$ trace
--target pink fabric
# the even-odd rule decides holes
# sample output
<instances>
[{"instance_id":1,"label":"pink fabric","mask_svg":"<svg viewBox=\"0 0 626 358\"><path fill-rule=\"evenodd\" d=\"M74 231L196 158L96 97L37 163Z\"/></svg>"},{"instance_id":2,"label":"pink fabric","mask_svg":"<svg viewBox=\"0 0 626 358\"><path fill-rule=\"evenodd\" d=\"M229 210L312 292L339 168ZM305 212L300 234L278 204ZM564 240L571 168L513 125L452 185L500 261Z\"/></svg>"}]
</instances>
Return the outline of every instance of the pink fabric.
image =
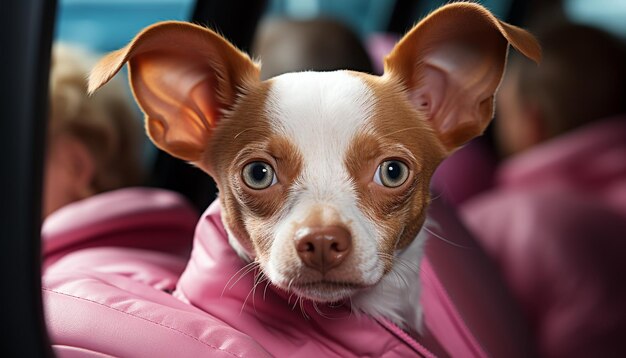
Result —
<instances>
[{"instance_id":1,"label":"pink fabric","mask_svg":"<svg viewBox=\"0 0 626 358\"><path fill-rule=\"evenodd\" d=\"M43 265L44 269L69 253L91 247L113 246L118 247L145 248L153 251L159 251L177 255L184 258L188 257L191 247L193 231L199 214L179 195L168 191L146 188L129 188L104 193L70 204L56 211L47 217L42 226L42 241L44 260Z\"/></svg>"},{"instance_id":2,"label":"pink fabric","mask_svg":"<svg viewBox=\"0 0 626 358\"><path fill-rule=\"evenodd\" d=\"M505 163L498 175L498 187L492 191L474 199L462 207L463 217L491 255L497 260L508 283L530 319L542 354L549 357L573 357L626 355L626 344L622 341L626 334L626 286L622 283L626 273L626 153L626 118L616 118L586 127L523 153Z\"/></svg>"},{"instance_id":3,"label":"pink fabric","mask_svg":"<svg viewBox=\"0 0 626 358\"><path fill-rule=\"evenodd\" d=\"M116 237L97 240L90 236L72 236L72 240L56 236L74 232L94 233L99 239L105 230L89 230L82 226L117 227L116 221L132 223L122 215L111 215L109 210L81 210L79 202L73 209L75 215L89 216L71 221L66 213L66 227L58 224L56 231L48 229L45 256L63 251L64 255L47 266L43 279L46 321L55 351L62 357L91 356L169 356L184 357L217 356L257 357L270 356L371 356L394 357L419 356L528 356L530 351L523 335L515 328L522 325L510 303L502 293L502 286L484 256L448 210L438 202L433 203L431 213L446 229L434 231L437 236L447 237L452 243L432 237L426 247L427 256L421 268L424 294L422 300L428 327L425 336L416 338L388 321L351 313L347 303L341 307L320 306L321 315L310 302L297 303L294 298L261 282L255 289L254 270L246 273L245 264L229 246L220 217L220 206L216 201L198 223L191 260L163 249L168 241L161 242L157 251L135 246L131 239L122 246L108 246ZM133 193L116 193L117 201L105 196L102 201L123 211L134 206L126 204L126 198L145 203L125 212L148 215L154 202L150 197L159 193L141 191ZM148 225L148 220L140 220L136 232L139 242ZM169 204L152 208L155 214L181 203L174 199ZM179 248L186 239L180 236L169 241L173 248ZM162 224L162 215L154 215L154 225ZM98 207L95 203L83 202L87 208Z\"/></svg>"},{"instance_id":4,"label":"pink fabric","mask_svg":"<svg viewBox=\"0 0 626 358\"><path fill-rule=\"evenodd\" d=\"M267 353L249 337L207 314L174 298L170 295L124 276L94 272L90 270L78 270L73 272L57 272L45 275L43 296L46 322L50 338L54 346L65 346L100 354L119 357L268 357ZM56 351L63 357L75 357L75 352L65 349Z\"/></svg>"},{"instance_id":5,"label":"pink fabric","mask_svg":"<svg viewBox=\"0 0 626 358\"><path fill-rule=\"evenodd\" d=\"M177 194L154 189L131 188L103 194L75 203L56 212L43 225L44 254L43 296L46 324L56 354L61 357L88 357L117 356L157 357L246 356L263 357L268 355L255 341L215 318L175 298L171 294L187 262L198 214Z\"/></svg>"},{"instance_id":6,"label":"pink fabric","mask_svg":"<svg viewBox=\"0 0 626 358\"><path fill-rule=\"evenodd\" d=\"M111 356L85 349L68 346L60 345L53 345L52 347L55 353L55 356L58 356L66 358L107 358Z\"/></svg>"}]
</instances>

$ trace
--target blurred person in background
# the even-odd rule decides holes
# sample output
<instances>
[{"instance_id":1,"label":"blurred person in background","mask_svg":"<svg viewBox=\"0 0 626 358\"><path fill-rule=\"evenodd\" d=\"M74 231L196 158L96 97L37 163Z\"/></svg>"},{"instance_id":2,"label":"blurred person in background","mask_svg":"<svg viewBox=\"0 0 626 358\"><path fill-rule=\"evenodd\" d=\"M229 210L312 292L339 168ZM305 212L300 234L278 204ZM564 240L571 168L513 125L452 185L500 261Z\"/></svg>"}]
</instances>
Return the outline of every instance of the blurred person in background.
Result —
<instances>
[{"instance_id":1,"label":"blurred person in background","mask_svg":"<svg viewBox=\"0 0 626 358\"><path fill-rule=\"evenodd\" d=\"M254 43L253 53L262 60L261 76L263 80L288 72L311 71L351 70L372 73L372 65L366 49L359 38L349 27L338 21L327 18L318 18L306 20L300 20L281 18L270 18L260 24Z\"/></svg>"},{"instance_id":2,"label":"blurred person in background","mask_svg":"<svg viewBox=\"0 0 626 358\"><path fill-rule=\"evenodd\" d=\"M53 48L50 76L50 106L45 157L42 239L44 264L44 272L54 264L57 268L69 265L61 262L67 256L73 256L72 269L83 264L93 268L100 263L103 267L113 263L120 265L127 252L108 255L93 250L99 247L127 247L165 252L169 257L156 260L173 270L172 278L183 269L190 250L198 214L180 195L164 190L138 187L142 182L141 144L143 136L140 119L127 90L120 79L113 80L111 84L91 97L87 93L87 76L92 66L91 55L81 48L56 43ZM76 259L79 251L89 259ZM127 273L134 271L126 266Z\"/></svg>"},{"instance_id":3,"label":"blurred person in background","mask_svg":"<svg viewBox=\"0 0 626 358\"><path fill-rule=\"evenodd\" d=\"M142 138L140 119L131 105L130 99L122 83L117 81L114 85L91 97L87 93L86 79L90 69L90 55L80 48L62 44L56 44L53 49L50 77L50 112L48 127L44 189L44 218L66 205L100 193L126 187L139 185L141 181L140 147Z\"/></svg>"},{"instance_id":4,"label":"blurred person in background","mask_svg":"<svg viewBox=\"0 0 626 358\"><path fill-rule=\"evenodd\" d=\"M512 57L497 98L496 136L499 147L506 159L497 170L495 188L464 202L460 209L464 221L498 264L513 293L523 307L535 332L542 356L552 357L626 356L626 286L623 281L626 276L626 139L626 53L622 42L599 30L581 25L563 24L546 29L538 35L544 52L544 59L538 66L517 56Z\"/></svg>"}]
</instances>

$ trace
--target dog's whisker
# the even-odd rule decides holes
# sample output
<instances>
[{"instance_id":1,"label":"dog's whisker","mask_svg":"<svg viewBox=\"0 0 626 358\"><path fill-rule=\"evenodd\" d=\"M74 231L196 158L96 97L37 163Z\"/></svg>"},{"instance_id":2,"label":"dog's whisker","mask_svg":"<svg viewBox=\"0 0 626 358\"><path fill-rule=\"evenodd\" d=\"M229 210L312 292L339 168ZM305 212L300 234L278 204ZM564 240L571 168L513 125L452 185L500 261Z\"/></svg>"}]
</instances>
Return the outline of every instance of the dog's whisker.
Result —
<instances>
[{"instance_id":1,"label":"dog's whisker","mask_svg":"<svg viewBox=\"0 0 626 358\"><path fill-rule=\"evenodd\" d=\"M393 259L397 258L396 257L396 256L383 252L378 252L377 255L387 263L393 263Z\"/></svg>"},{"instance_id":2,"label":"dog's whisker","mask_svg":"<svg viewBox=\"0 0 626 358\"><path fill-rule=\"evenodd\" d=\"M441 192L437 194L437 195L433 197L432 196L430 200L431 202L439 199L443 196L443 193Z\"/></svg>"},{"instance_id":3,"label":"dog's whisker","mask_svg":"<svg viewBox=\"0 0 626 358\"><path fill-rule=\"evenodd\" d=\"M399 283L403 284L405 288L406 287L409 287L409 285L405 278L399 273L394 271L395 277L398 279Z\"/></svg>"},{"instance_id":4,"label":"dog's whisker","mask_svg":"<svg viewBox=\"0 0 626 358\"><path fill-rule=\"evenodd\" d=\"M246 132L251 131L256 131L265 134L265 133L264 129L256 127L251 127L243 130L236 134L233 138L233 140L235 140L241 135Z\"/></svg>"},{"instance_id":5,"label":"dog's whisker","mask_svg":"<svg viewBox=\"0 0 626 358\"><path fill-rule=\"evenodd\" d=\"M456 247L467 249L469 249L469 247L464 246L446 239L442 236L434 232L428 228L427 227L423 227L423 231L424 230L430 234L443 241L447 243Z\"/></svg>"},{"instance_id":6,"label":"dog's whisker","mask_svg":"<svg viewBox=\"0 0 626 358\"><path fill-rule=\"evenodd\" d=\"M255 298L256 294L256 290L257 286L267 279L261 270L259 272L255 278L255 282L252 289L252 304L255 311L255 313L257 313L256 308Z\"/></svg>"},{"instance_id":7,"label":"dog's whisker","mask_svg":"<svg viewBox=\"0 0 626 358\"><path fill-rule=\"evenodd\" d=\"M313 301L312 300L312 304L314 309L318 315L326 319L337 319L333 317L328 315L321 311L322 310L318 307L317 302Z\"/></svg>"},{"instance_id":8,"label":"dog's whisker","mask_svg":"<svg viewBox=\"0 0 626 358\"><path fill-rule=\"evenodd\" d=\"M412 264L403 259L403 258L386 253L378 253L378 256L382 259L388 263L393 264L397 264L411 271L416 272L415 269Z\"/></svg>"},{"instance_id":9,"label":"dog's whisker","mask_svg":"<svg viewBox=\"0 0 626 358\"><path fill-rule=\"evenodd\" d=\"M239 278L228 288L231 289L244 277L257 268L258 264L255 263L255 265L250 266L245 272L241 274Z\"/></svg>"},{"instance_id":10,"label":"dog's whisker","mask_svg":"<svg viewBox=\"0 0 626 358\"><path fill-rule=\"evenodd\" d=\"M255 311L256 314L256 309L254 303L254 299L255 289L258 284L259 283L254 282L253 286L252 287L249 291L245 298L242 306L240 311L240 315L242 313L245 307L250 296L252 295L253 299L253 308ZM256 277L258 277L258 275L255 275L255 281L256 281Z\"/></svg>"},{"instance_id":11,"label":"dog's whisker","mask_svg":"<svg viewBox=\"0 0 626 358\"><path fill-rule=\"evenodd\" d=\"M395 285L407 287L409 287L408 283L402 274L396 271L392 270L390 273L391 275L390 277L394 279L395 279L396 282Z\"/></svg>"},{"instance_id":12,"label":"dog's whisker","mask_svg":"<svg viewBox=\"0 0 626 358\"><path fill-rule=\"evenodd\" d=\"M263 299L265 302L266 298L266 294L268 286L272 283L271 282L268 278L266 281L267 282L264 289L263 295Z\"/></svg>"},{"instance_id":13,"label":"dog's whisker","mask_svg":"<svg viewBox=\"0 0 626 358\"><path fill-rule=\"evenodd\" d=\"M249 273L249 269L254 266L259 264L255 262L251 262L240 269L234 274L229 279L224 286L223 290L222 291L221 296L222 298L225 292L225 291L229 284L237 275L241 274L241 276L227 289L231 290L241 278ZM242 271L246 271L243 274Z\"/></svg>"},{"instance_id":14,"label":"dog's whisker","mask_svg":"<svg viewBox=\"0 0 626 358\"><path fill-rule=\"evenodd\" d=\"M385 138L402 132L407 131L418 129L420 129L423 127L415 126L413 127L409 127L398 130L384 135L385 136L381 136L381 138Z\"/></svg>"},{"instance_id":15,"label":"dog's whisker","mask_svg":"<svg viewBox=\"0 0 626 358\"><path fill-rule=\"evenodd\" d=\"M296 298L292 307L292 311L295 310L296 304L297 306L299 296L296 296ZM289 296L288 303L290 303L291 297L296 294L294 293L293 293Z\"/></svg>"},{"instance_id":16,"label":"dog's whisker","mask_svg":"<svg viewBox=\"0 0 626 358\"><path fill-rule=\"evenodd\" d=\"M394 247L397 247L398 243L399 243L406 228L406 226L403 226L400 231L400 232L397 236L394 245Z\"/></svg>"},{"instance_id":17,"label":"dog's whisker","mask_svg":"<svg viewBox=\"0 0 626 358\"><path fill-rule=\"evenodd\" d=\"M317 302L313 301L312 300L312 305L317 314L323 317L325 317L323 313L321 311L317 305Z\"/></svg>"},{"instance_id":18,"label":"dog's whisker","mask_svg":"<svg viewBox=\"0 0 626 358\"><path fill-rule=\"evenodd\" d=\"M305 319L308 320L310 319L310 317L306 312L305 308L304 307L304 301L301 296L299 300L300 309Z\"/></svg>"},{"instance_id":19,"label":"dog's whisker","mask_svg":"<svg viewBox=\"0 0 626 358\"><path fill-rule=\"evenodd\" d=\"M247 301L252 291L252 289L251 288L245 298L240 310L240 315L242 314L243 310L244 310L247 303Z\"/></svg>"},{"instance_id":20,"label":"dog's whisker","mask_svg":"<svg viewBox=\"0 0 626 358\"><path fill-rule=\"evenodd\" d=\"M233 279L239 274L243 271L249 268L249 266L253 264L254 263L249 263L241 268L236 272L232 275L226 283L222 292L222 297L226 288Z\"/></svg>"},{"instance_id":21,"label":"dog's whisker","mask_svg":"<svg viewBox=\"0 0 626 358\"><path fill-rule=\"evenodd\" d=\"M402 285L405 287L409 287L408 283L407 278L408 273L415 274L419 275L420 271L419 266L415 266L403 259L403 258L386 253L377 253L380 259L394 265L395 269L390 271L392 273L392 277L398 281L398 285Z\"/></svg>"},{"instance_id":22,"label":"dog's whisker","mask_svg":"<svg viewBox=\"0 0 626 358\"><path fill-rule=\"evenodd\" d=\"M403 268L415 274L419 274L419 265L415 265L411 263L400 257L395 257L395 262L400 266L398 267Z\"/></svg>"}]
</instances>

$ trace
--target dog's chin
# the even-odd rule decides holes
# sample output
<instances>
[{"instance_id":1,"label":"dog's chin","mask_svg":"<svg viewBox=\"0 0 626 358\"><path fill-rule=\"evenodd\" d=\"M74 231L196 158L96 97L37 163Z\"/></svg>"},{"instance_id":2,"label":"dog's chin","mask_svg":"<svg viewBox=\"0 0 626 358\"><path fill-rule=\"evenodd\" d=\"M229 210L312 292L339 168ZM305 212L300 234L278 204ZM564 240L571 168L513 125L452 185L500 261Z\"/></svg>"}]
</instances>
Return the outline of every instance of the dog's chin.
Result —
<instances>
[{"instance_id":1,"label":"dog's chin","mask_svg":"<svg viewBox=\"0 0 626 358\"><path fill-rule=\"evenodd\" d=\"M316 281L318 282L297 283L293 282L289 290L300 297L308 299L312 301L323 303L331 303L346 300L360 290L369 286L356 283L346 282L322 281Z\"/></svg>"}]
</instances>

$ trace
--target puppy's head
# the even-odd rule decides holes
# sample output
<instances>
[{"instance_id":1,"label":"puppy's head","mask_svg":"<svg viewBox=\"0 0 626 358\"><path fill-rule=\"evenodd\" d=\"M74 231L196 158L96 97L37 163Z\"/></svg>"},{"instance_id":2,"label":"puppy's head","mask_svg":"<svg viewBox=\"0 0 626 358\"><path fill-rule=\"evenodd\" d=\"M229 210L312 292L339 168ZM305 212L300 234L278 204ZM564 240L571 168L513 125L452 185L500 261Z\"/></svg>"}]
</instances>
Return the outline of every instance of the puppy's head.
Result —
<instances>
[{"instance_id":1,"label":"puppy's head","mask_svg":"<svg viewBox=\"0 0 626 358\"><path fill-rule=\"evenodd\" d=\"M277 286L316 301L336 301L377 283L393 267L395 254L412 243L424 221L430 176L443 158L470 139L482 133L492 117L494 93L503 73L509 43L536 61L541 55L535 39L523 30L501 22L478 4L458 3L441 8L419 23L400 41L386 59L386 71L382 77L346 71L320 73L312 72L286 74L263 82L259 80L259 66L213 31L188 23L168 22L151 26L139 34L128 46L105 57L92 72L89 86L91 92L105 83L128 61L129 75L134 94L146 116L147 133L158 147L207 171L218 183L224 219L233 246L241 256L258 262L264 274Z\"/></svg>"}]
</instances>

